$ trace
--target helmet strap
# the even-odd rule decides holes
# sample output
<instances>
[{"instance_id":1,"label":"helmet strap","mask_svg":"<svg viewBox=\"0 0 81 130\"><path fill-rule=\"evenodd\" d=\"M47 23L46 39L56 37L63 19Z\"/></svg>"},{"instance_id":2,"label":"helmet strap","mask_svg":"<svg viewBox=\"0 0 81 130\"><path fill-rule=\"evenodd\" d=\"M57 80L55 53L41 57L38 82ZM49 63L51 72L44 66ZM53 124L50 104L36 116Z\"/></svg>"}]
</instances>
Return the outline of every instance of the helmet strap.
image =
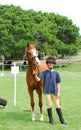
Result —
<instances>
[{"instance_id":1,"label":"helmet strap","mask_svg":"<svg viewBox=\"0 0 81 130\"><path fill-rule=\"evenodd\" d=\"M50 69L50 72L53 68L54 67L48 69Z\"/></svg>"}]
</instances>

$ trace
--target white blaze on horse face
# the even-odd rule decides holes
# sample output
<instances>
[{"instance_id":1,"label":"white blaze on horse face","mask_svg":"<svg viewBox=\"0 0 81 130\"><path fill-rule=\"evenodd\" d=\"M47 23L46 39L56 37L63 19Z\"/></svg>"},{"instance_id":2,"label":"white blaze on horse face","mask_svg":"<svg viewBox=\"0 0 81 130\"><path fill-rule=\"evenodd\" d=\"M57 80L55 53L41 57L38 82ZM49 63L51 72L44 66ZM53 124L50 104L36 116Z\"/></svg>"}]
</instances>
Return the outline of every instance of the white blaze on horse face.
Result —
<instances>
[{"instance_id":1,"label":"white blaze on horse face","mask_svg":"<svg viewBox=\"0 0 81 130\"><path fill-rule=\"evenodd\" d=\"M40 61L38 57L35 49L31 49L34 57L37 57L35 58L37 63L39 64L37 65L40 65Z\"/></svg>"}]
</instances>

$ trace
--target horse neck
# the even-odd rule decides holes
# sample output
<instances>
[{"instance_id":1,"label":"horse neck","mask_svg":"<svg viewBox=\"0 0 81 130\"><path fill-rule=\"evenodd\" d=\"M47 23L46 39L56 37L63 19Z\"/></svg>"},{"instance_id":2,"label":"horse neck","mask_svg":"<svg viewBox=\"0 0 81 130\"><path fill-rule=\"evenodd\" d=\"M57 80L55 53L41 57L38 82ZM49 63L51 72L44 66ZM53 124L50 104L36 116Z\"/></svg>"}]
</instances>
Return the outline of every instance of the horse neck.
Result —
<instances>
[{"instance_id":1,"label":"horse neck","mask_svg":"<svg viewBox=\"0 0 81 130\"><path fill-rule=\"evenodd\" d=\"M32 63L28 61L28 70L32 71L36 69L35 68L34 64L32 64Z\"/></svg>"},{"instance_id":2,"label":"horse neck","mask_svg":"<svg viewBox=\"0 0 81 130\"><path fill-rule=\"evenodd\" d=\"M28 62L28 73L31 73L33 76L33 71L36 71L36 74L39 75L40 74L39 67L35 67L32 63Z\"/></svg>"}]
</instances>

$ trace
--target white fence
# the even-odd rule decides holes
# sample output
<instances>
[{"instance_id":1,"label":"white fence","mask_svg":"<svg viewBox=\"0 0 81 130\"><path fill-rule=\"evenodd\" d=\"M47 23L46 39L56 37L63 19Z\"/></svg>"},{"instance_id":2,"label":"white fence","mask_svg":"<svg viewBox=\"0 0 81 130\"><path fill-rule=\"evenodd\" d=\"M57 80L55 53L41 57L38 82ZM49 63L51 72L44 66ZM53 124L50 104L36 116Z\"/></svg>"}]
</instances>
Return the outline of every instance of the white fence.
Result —
<instances>
[{"instance_id":1,"label":"white fence","mask_svg":"<svg viewBox=\"0 0 81 130\"><path fill-rule=\"evenodd\" d=\"M24 71L26 70L28 65L27 62L28 61L22 60L7 60L3 61L4 60L0 61L0 70L3 74L5 70L11 70L11 68L14 64L15 62L17 67L18 65L19 67L20 72L21 71L25 70Z\"/></svg>"}]
</instances>

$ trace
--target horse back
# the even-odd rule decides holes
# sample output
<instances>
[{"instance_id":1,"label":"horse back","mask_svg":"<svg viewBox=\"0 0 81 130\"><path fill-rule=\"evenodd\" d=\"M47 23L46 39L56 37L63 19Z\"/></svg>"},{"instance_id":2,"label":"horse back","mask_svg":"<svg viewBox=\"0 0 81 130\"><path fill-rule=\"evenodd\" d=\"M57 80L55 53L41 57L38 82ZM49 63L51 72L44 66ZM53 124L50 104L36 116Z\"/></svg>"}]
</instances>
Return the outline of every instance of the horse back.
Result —
<instances>
[{"instance_id":1,"label":"horse back","mask_svg":"<svg viewBox=\"0 0 81 130\"><path fill-rule=\"evenodd\" d=\"M48 69L47 66L46 62L45 61L41 61L39 68L39 73L40 73Z\"/></svg>"}]
</instances>

